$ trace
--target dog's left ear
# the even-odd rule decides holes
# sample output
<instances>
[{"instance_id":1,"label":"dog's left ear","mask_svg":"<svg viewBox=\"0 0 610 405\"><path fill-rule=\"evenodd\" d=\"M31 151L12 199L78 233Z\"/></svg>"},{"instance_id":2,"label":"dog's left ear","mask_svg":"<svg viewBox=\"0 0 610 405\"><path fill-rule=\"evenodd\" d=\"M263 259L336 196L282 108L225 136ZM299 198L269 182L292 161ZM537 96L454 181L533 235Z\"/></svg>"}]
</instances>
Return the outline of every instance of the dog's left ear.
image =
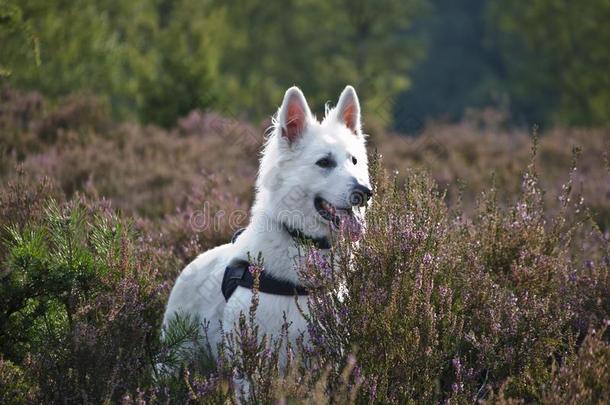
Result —
<instances>
[{"instance_id":1,"label":"dog's left ear","mask_svg":"<svg viewBox=\"0 0 610 405\"><path fill-rule=\"evenodd\" d=\"M360 104L355 89L349 85L342 91L337 105L338 119L343 123L353 132L357 135L361 134Z\"/></svg>"}]
</instances>

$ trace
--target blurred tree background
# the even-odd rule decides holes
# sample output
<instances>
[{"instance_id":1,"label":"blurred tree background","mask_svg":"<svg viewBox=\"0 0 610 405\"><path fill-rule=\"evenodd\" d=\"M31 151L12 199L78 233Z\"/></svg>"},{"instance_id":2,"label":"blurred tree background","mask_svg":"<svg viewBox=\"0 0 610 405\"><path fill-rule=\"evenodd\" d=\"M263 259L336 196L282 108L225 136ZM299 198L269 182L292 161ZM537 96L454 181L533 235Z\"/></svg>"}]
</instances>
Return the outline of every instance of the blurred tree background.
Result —
<instances>
[{"instance_id":1,"label":"blurred tree background","mask_svg":"<svg viewBox=\"0 0 610 405\"><path fill-rule=\"evenodd\" d=\"M610 122L610 1L590 0L581 4L564 0L533 0L528 2L489 0L354 0L288 0L280 3L257 0L97 0L0 0L0 80L16 88L39 91L53 100L78 91L98 95L119 118L136 119L168 127L194 108L217 110L226 115L257 121L269 115L288 85L301 85L316 112L321 112L324 104L348 82L356 86L366 104L367 117L404 132L418 132L428 120L459 121L469 109L495 108L507 114L511 124L599 126Z\"/></svg>"}]
</instances>

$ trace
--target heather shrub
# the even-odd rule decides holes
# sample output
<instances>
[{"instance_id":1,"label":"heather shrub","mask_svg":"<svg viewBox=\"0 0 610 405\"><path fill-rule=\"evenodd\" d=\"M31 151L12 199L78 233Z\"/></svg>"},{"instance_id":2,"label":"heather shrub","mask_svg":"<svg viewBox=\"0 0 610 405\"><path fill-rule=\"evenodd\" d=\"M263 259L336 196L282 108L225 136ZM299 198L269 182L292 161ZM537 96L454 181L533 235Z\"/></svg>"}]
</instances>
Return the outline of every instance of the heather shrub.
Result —
<instances>
[{"instance_id":1,"label":"heather shrub","mask_svg":"<svg viewBox=\"0 0 610 405\"><path fill-rule=\"evenodd\" d=\"M62 200L63 194L48 177L32 178L22 168L17 167L15 176L6 182L0 190L0 241L6 240L10 231L9 224L15 229L23 230L27 226L39 223L43 215L46 202L51 198L58 200ZM5 260L6 246L0 244L0 260Z\"/></svg>"},{"instance_id":2,"label":"heather shrub","mask_svg":"<svg viewBox=\"0 0 610 405\"><path fill-rule=\"evenodd\" d=\"M108 108L101 100L90 94L82 93L75 94L65 97L54 105L49 105L38 92L22 92L15 90L8 86L3 86L0 91L0 139L2 146L1 153L14 157L19 161L23 160L26 156L43 151L58 141L58 137L63 133L70 132L77 134L80 141L96 133L102 135L106 134L111 125Z\"/></svg>"},{"instance_id":3,"label":"heather shrub","mask_svg":"<svg viewBox=\"0 0 610 405\"><path fill-rule=\"evenodd\" d=\"M250 204L258 157L266 123L256 127L237 120L233 116L195 110L179 120L176 128L170 131L136 124L109 125L106 121L103 105L97 104L98 113L94 108L96 100L82 96L70 96L48 112L29 113L28 124L20 127L17 147L8 139L1 138L5 150L0 166L9 178L18 155L28 172L51 177L70 196L77 191L86 193L91 198L107 197L113 200L114 206L131 215L135 213L152 219L176 213L176 207L186 211L191 190L206 189L209 174L222 178L222 191L242 200L245 205ZM459 200L465 214L472 214L480 193L494 186L500 201L514 202L514 196L519 192L521 171L529 162L530 138L528 132L504 129L490 124L482 127L470 121L457 125L429 125L420 137L407 137L390 133L379 127L369 127L371 148L383 155L384 165L389 170L398 170L400 182L408 170L414 168L425 170L447 193L448 203L453 207ZM606 139L607 129L556 129L540 135L539 152L536 156L541 186L545 191L545 208L554 216L561 187L571 166L573 146L579 146L581 157L573 186L580 189L594 218L602 230L606 230L610 221L610 174L607 163L610 145ZM12 92L13 96L0 109L22 111L26 102L19 101L36 95ZM88 120L81 119L69 111L79 111L75 104L82 103ZM47 126L51 141L43 141L36 130Z\"/></svg>"},{"instance_id":4,"label":"heather shrub","mask_svg":"<svg viewBox=\"0 0 610 405\"><path fill-rule=\"evenodd\" d=\"M184 265L208 248L228 242L234 230L246 224L263 130L215 113L194 111L180 120L174 130L131 124L95 126L96 113L79 122L77 108L62 104L46 112L33 95L14 95L0 109L11 131L1 131L2 157L0 168L0 402L131 402L226 403L242 398L245 403L341 403L532 402L553 403L608 400L607 333L601 326L610 318L610 276L608 150L603 130L556 130L542 134L533 154L528 134L486 125L431 125L420 138L405 138L375 130L370 142L384 157L372 163L375 197L367 214L367 235L355 245L342 240L328 260L304 246L308 261L300 273L312 287L308 319L310 340L286 341L287 323L280 336L261 336L250 312L243 316L234 332L227 335L217 363L210 358L205 336L205 320L184 319L171 326L164 344L157 340L168 289ZM188 342L187 362L181 362L176 349ZM49 132L37 132L44 122ZM176 372L163 375L163 366ZM234 384L234 378L249 385Z\"/></svg>"},{"instance_id":5,"label":"heather shrub","mask_svg":"<svg viewBox=\"0 0 610 405\"><path fill-rule=\"evenodd\" d=\"M313 350L334 365L344 364L348 353L355 353L357 361L357 374L363 378L359 396L364 402L401 403L411 401L428 403L460 395L460 390L452 391L452 384L462 384L461 367L454 361L458 356L464 321L458 300L446 271L450 263L443 261L443 244L449 242L447 228L449 217L441 194L428 177L417 173L411 173L404 188L397 185L394 180L379 172L375 188L376 197L367 216L367 236L356 248L345 244L335 260L339 263L338 270L313 252L305 276L321 289L311 299L311 333Z\"/></svg>"},{"instance_id":6,"label":"heather shrub","mask_svg":"<svg viewBox=\"0 0 610 405\"><path fill-rule=\"evenodd\" d=\"M69 197L80 191L92 198L106 197L111 199L116 207L129 214L137 214L150 218L155 218L176 212L176 208L186 207L191 190L205 189L208 173L222 173L223 177L232 179L224 193L230 192L239 198L249 201L255 175L256 159L255 147L241 139L242 134L221 131L181 136L153 127L142 127L135 125L123 125L112 130L109 134L84 139L75 131L62 132L57 142L43 153L28 156L22 164L28 172L44 174L53 178ZM211 150L221 151L223 159L211 158L207 155Z\"/></svg>"},{"instance_id":7,"label":"heather shrub","mask_svg":"<svg viewBox=\"0 0 610 405\"><path fill-rule=\"evenodd\" d=\"M31 124L42 115L44 104L43 96L37 92L29 92L25 93L16 90L4 84L0 90L0 126L3 134L10 132L24 132L30 129Z\"/></svg>"},{"instance_id":8,"label":"heather shrub","mask_svg":"<svg viewBox=\"0 0 610 405\"><path fill-rule=\"evenodd\" d=\"M39 149L38 140L33 130L34 123L41 117L43 113L44 101L42 96L36 92L25 93L19 92L7 86L2 86L0 81L0 174L3 174L10 169L15 160L24 158L27 153Z\"/></svg>"},{"instance_id":9,"label":"heather shrub","mask_svg":"<svg viewBox=\"0 0 610 405\"><path fill-rule=\"evenodd\" d=\"M260 336L252 318L257 303L255 294L250 313L243 315L236 329L226 340L220 369L200 378L189 375L193 382L200 381L201 391L189 390L191 397L208 402L229 390L228 375L248 381L248 392L241 392L238 385L233 393L251 403L268 402L279 399L289 401L409 403L461 402L507 400L543 401L559 378L552 364L570 362L578 348L580 331L607 314L599 300L597 310L587 306L600 295L596 288L589 293L583 283L605 284L608 271L586 272L591 266L574 254L574 236L589 223L568 178L561 203L563 214L553 219L546 216L535 167L531 164L523 174L521 191L514 204L502 205L493 190L481 198L474 218L468 218L459 211L447 209L443 194L427 174L416 171L408 172L403 184L376 167L375 198L367 216L367 235L357 246L343 241L328 260L312 249L301 275L313 287L308 314L310 342L282 343L285 331L278 337ZM288 365L279 365L277 355L285 349ZM607 377L605 368L600 367L594 382ZM602 256L607 253L607 243L597 247ZM553 395L568 395L562 388Z\"/></svg>"},{"instance_id":10,"label":"heather shrub","mask_svg":"<svg viewBox=\"0 0 610 405\"><path fill-rule=\"evenodd\" d=\"M110 125L110 118L108 107L100 100L94 96L89 94L75 94L67 97L58 104L58 108L46 114L35 126L34 131L41 141L51 143L57 139L58 133L65 131L74 131L84 136L92 132L105 133Z\"/></svg>"},{"instance_id":11,"label":"heather shrub","mask_svg":"<svg viewBox=\"0 0 610 405\"><path fill-rule=\"evenodd\" d=\"M452 206L460 202L466 214L472 214L480 194L494 186L500 202L514 202L521 185L521 171L529 164L531 139L529 132L485 126L481 128L469 120L458 124L448 125L434 124L428 125L419 137L407 137L400 134L392 134L376 128L371 137L372 145L384 158L384 165L387 169L399 171L401 180L410 167L424 169L443 188L447 190L448 202ZM575 174L574 185L584 197L595 220L602 229L609 229L610 221L610 173L607 162L610 151L610 144L607 139L608 129L565 129L557 128L538 135L539 139L538 152L535 157L539 181L545 192L544 196L545 208L554 216L566 173L571 170L573 149L578 147L580 156L578 170Z\"/></svg>"},{"instance_id":12,"label":"heather shrub","mask_svg":"<svg viewBox=\"0 0 610 405\"><path fill-rule=\"evenodd\" d=\"M592 328L576 354L566 359L562 365L554 364L552 380L545 389L542 402L547 404L570 403L594 403L601 404L610 402L610 359L610 344L603 337L607 329L608 322L598 330Z\"/></svg>"},{"instance_id":13,"label":"heather shrub","mask_svg":"<svg viewBox=\"0 0 610 405\"><path fill-rule=\"evenodd\" d=\"M3 332L0 349L5 359L26 363L29 374L40 389L40 401L94 402L115 399L126 389L134 389L150 379L158 328L166 289L159 276L160 268L167 266L168 258L148 244L133 238L129 224L119 219L112 211L102 205L75 201L66 205L49 202L39 224L31 223L22 229L9 225L8 256L2 276L2 312L0 328Z\"/></svg>"},{"instance_id":14,"label":"heather shrub","mask_svg":"<svg viewBox=\"0 0 610 405\"><path fill-rule=\"evenodd\" d=\"M49 111L37 110L27 100L36 97L35 93L22 93L6 90L7 103L0 107L0 177L14 181L18 162L30 180L48 176L69 198L79 192L91 199L107 198L113 200L113 206L130 215L134 214L155 220L166 215L172 216L179 211L188 210L192 191L203 194L221 180L210 180L213 176L222 178L223 188L222 192L249 205L256 172L259 148L263 140L263 130L241 122L212 113L194 112L181 120L178 128L169 132L156 127L133 124L115 125L109 122L106 108L97 98L84 95L69 96ZM232 206L223 208L228 215ZM7 128L1 126L5 116Z\"/></svg>"},{"instance_id":15,"label":"heather shrub","mask_svg":"<svg viewBox=\"0 0 610 405\"><path fill-rule=\"evenodd\" d=\"M326 403L347 402L412 403L520 400L541 401L578 395L598 398L608 394L598 382L607 377L604 365L595 365L593 377L576 363L589 343L578 335L607 317L608 245L602 234L586 250L580 248L588 217L568 178L560 204L563 215L548 219L534 165L524 171L521 191L514 204L501 204L493 190L482 196L474 217L446 207L445 197L429 176L416 170L408 172L403 181L388 175L374 162L376 198L367 214L367 235L358 245L341 242L328 261L311 249L302 276L313 287L308 317L310 341L289 342L285 339L288 323L280 336L261 336L252 316L256 310L256 293L250 313L243 315L235 331L228 334L216 365L205 353L205 334L189 321L173 327L173 337L163 344L157 342L166 280L173 280L181 262L198 249L180 251L184 235L170 234L162 247L158 238L144 235L136 240L126 224L107 207L76 202L45 207L38 223L10 228L7 288L2 297L28 297L3 326L4 373L9 376L11 389L46 400L70 399L91 401L122 398L124 402L177 400L183 402L221 403L238 398L251 403L285 401ZM171 348L186 340L196 342L188 364L183 364L177 374L161 379L152 364L171 364L177 360ZM602 339L593 359L597 362L607 342ZM248 382L248 390L233 384L233 377ZM567 384L566 372L577 376L578 384ZM286 353L288 364L279 364L280 353ZM582 260L583 253L594 258L592 263Z\"/></svg>"},{"instance_id":16,"label":"heather shrub","mask_svg":"<svg viewBox=\"0 0 610 405\"><path fill-rule=\"evenodd\" d=\"M580 200L573 195L569 180L561 203L562 215L548 219L545 214L542 195L534 168L530 166L524 174L521 192L515 204L501 205L493 191L482 198L474 218L470 219L457 212L448 212L439 191L425 174L407 173L404 188L397 185L397 179L381 175L376 184L376 197L367 217L368 228L366 238L356 247L344 246L338 257L339 270L315 255L305 277L321 288L311 301L311 334L315 351L332 364L340 364L348 353L355 353L359 369L364 378L359 398L370 398L385 403L461 401L470 402L488 397L491 390L502 388L506 396L531 401L541 401L544 389L552 380L551 363L570 354L576 343L580 329L572 327L577 322L588 324L586 318L594 309L578 305L581 299L591 304L599 295L580 284L594 278L606 288L607 271L600 271L591 276L585 269L587 265L574 256L571 236L584 225ZM597 301L596 320L607 315L602 299ZM599 247L607 254L607 242Z\"/></svg>"},{"instance_id":17,"label":"heather shrub","mask_svg":"<svg viewBox=\"0 0 610 405\"><path fill-rule=\"evenodd\" d=\"M222 175L209 175L202 179L202 184L198 187L194 187L183 206L177 207L175 212L164 216L162 221L157 224L150 221L142 221L140 225L152 235L158 235L159 244L186 263L190 260L206 250L230 241L232 236L236 230L247 225L248 213L248 206L246 202L225 189L232 187L232 179Z\"/></svg>"}]
</instances>

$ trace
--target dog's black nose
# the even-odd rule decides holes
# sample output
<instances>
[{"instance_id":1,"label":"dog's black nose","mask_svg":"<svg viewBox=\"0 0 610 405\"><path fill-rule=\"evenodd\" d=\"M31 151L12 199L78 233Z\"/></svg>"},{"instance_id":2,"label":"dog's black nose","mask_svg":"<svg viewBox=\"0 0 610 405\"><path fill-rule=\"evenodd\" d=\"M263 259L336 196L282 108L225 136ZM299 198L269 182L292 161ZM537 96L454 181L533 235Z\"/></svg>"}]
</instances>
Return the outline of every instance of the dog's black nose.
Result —
<instances>
[{"instance_id":1,"label":"dog's black nose","mask_svg":"<svg viewBox=\"0 0 610 405\"><path fill-rule=\"evenodd\" d=\"M350 196L350 202L352 206L364 206L369 201L372 196L372 190L368 187L361 184L355 184Z\"/></svg>"}]
</instances>

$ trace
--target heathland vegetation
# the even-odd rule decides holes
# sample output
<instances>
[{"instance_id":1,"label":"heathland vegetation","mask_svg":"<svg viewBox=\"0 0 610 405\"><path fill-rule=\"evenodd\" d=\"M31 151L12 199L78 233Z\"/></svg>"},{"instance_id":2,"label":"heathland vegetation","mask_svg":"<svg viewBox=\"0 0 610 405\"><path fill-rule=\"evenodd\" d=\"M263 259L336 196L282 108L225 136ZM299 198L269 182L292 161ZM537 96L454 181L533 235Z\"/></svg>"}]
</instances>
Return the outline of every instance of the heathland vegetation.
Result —
<instances>
[{"instance_id":1,"label":"heathland vegetation","mask_svg":"<svg viewBox=\"0 0 610 405\"><path fill-rule=\"evenodd\" d=\"M39 94L2 91L2 155L0 201L2 279L0 325L0 395L3 403L38 402L167 401L222 402L233 395L228 383L234 373L251 376L253 402L269 402L281 398L322 402L471 402L478 399L500 402L512 399L550 403L607 402L610 349L606 329L610 312L609 204L610 186L608 134L602 130L555 130L532 140L527 133L499 129L487 120L429 127L420 138L407 138L370 127L376 197L368 215L369 230L359 247L339 246L336 256L353 255L352 267L335 273L314 251L302 275L319 288L312 301L311 346L292 347L291 372L284 376L278 372L276 352L262 345L247 317L238 335L228 339L222 362L214 365L198 354L176 379L156 377L154 364L176 362L175 344L186 339L199 339L188 320L176 325L168 343L159 342L160 321L169 289L182 266L202 251L229 240L234 230L245 224L264 130L217 114L194 111L170 130L130 123L114 123L94 99L74 96L50 108ZM349 299L338 299L337 282L347 285Z\"/></svg>"},{"instance_id":2,"label":"heathland vegetation","mask_svg":"<svg viewBox=\"0 0 610 405\"><path fill-rule=\"evenodd\" d=\"M460 6L449 0L320 1L66 0L0 0L0 403L226 403L236 399L231 377L244 375L250 381L249 403L284 403L609 403L610 397L610 103L608 2L471 0ZM260 151L269 119L287 86L299 84L320 116L326 100L350 82L361 96L376 196L367 214L367 235L356 247L341 243L334 251L338 269L311 250L301 276L313 286L308 343L267 342L246 313L238 329L226 339L218 363L205 356L205 339L190 319L175 321L165 342L159 341L161 319L171 286L183 266L206 249L229 241L234 231L247 223ZM178 364L177 348L185 341L194 341L190 364ZM278 350L289 351L287 371L278 368ZM158 373L164 365L181 368L174 377Z\"/></svg>"}]
</instances>

